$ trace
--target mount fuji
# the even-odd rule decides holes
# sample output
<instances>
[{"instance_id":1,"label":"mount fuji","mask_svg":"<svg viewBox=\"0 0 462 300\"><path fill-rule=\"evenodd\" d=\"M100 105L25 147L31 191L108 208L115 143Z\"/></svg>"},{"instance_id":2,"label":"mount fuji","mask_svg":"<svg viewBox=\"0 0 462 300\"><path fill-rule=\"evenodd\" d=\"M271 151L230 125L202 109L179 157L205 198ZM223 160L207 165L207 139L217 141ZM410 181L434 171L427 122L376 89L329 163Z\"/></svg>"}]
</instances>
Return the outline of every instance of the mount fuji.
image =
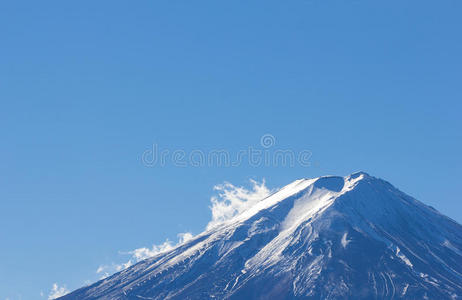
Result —
<instances>
[{"instance_id":1,"label":"mount fuji","mask_svg":"<svg viewBox=\"0 0 462 300\"><path fill-rule=\"evenodd\" d=\"M298 180L284 187L232 218L211 228L174 248L147 259L111 276L59 298L63 300L118 299L297 299L462 299L462 226L430 207L403 193L386 181L359 172L345 177L331 176Z\"/></svg>"}]
</instances>

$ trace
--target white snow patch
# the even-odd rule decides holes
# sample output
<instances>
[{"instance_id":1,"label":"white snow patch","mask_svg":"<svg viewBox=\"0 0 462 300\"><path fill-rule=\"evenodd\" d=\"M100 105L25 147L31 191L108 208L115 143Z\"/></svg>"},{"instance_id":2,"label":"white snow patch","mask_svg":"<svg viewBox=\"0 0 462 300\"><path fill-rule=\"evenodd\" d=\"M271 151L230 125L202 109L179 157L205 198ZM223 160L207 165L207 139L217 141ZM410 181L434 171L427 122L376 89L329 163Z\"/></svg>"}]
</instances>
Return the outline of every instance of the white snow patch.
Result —
<instances>
[{"instance_id":1,"label":"white snow patch","mask_svg":"<svg viewBox=\"0 0 462 300\"><path fill-rule=\"evenodd\" d=\"M449 240L446 239L442 244L442 245L456 253L456 254L461 255L462 255L462 251L461 251L455 247L455 246L451 244Z\"/></svg>"},{"instance_id":2,"label":"white snow patch","mask_svg":"<svg viewBox=\"0 0 462 300\"><path fill-rule=\"evenodd\" d=\"M291 242L294 235L294 230L302 223L308 220L313 219L330 206L336 198L353 189L357 182L363 178L363 175L356 178L349 177L345 178L343 188L339 191L335 191L322 187L317 187L313 184L321 178L299 180L286 186L274 194L264 200L259 202L251 208L238 216L236 220L247 219L262 209L270 207L287 198L304 190L305 194L301 195L295 202L293 207L287 215L281 225L281 229L278 235L261 249L257 254L245 263L246 269L254 269L262 265L269 266L278 262L282 257L282 253ZM310 238L313 239L318 236L318 232L310 232ZM308 222L307 227L311 228Z\"/></svg>"},{"instance_id":3,"label":"white snow patch","mask_svg":"<svg viewBox=\"0 0 462 300\"><path fill-rule=\"evenodd\" d=\"M266 208L268 208L289 197L305 189L317 180L315 179L300 179L302 180L297 180L292 183L285 186L276 192L270 195L261 201L256 201L253 206L249 207L249 209L243 211L243 213L237 215L236 218L232 218L229 222L246 220L260 211Z\"/></svg>"},{"instance_id":4,"label":"white snow patch","mask_svg":"<svg viewBox=\"0 0 462 300\"><path fill-rule=\"evenodd\" d=\"M403 289L401 296L407 295L406 294L409 287L409 284L406 284Z\"/></svg>"},{"instance_id":5,"label":"white snow patch","mask_svg":"<svg viewBox=\"0 0 462 300\"><path fill-rule=\"evenodd\" d=\"M345 232L342 237L341 239L341 243L343 247L344 248L348 247L347 246L351 241L352 240L348 240L347 237L348 233L346 232Z\"/></svg>"},{"instance_id":6,"label":"white snow patch","mask_svg":"<svg viewBox=\"0 0 462 300\"><path fill-rule=\"evenodd\" d=\"M395 253L397 257L401 259L405 264L412 268L413 268L413 264L410 261L404 254L400 252L400 248L398 247L396 247L396 253Z\"/></svg>"},{"instance_id":7,"label":"white snow patch","mask_svg":"<svg viewBox=\"0 0 462 300\"><path fill-rule=\"evenodd\" d=\"M293 207L287 215L283 222L281 226L282 230L288 230L292 229L296 227L306 220L315 215L315 214L331 204L334 198L335 193L325 189L319 189L312 192L309 192L302 196L300 199L296 200Z\"/></svg>"}]
</instances>

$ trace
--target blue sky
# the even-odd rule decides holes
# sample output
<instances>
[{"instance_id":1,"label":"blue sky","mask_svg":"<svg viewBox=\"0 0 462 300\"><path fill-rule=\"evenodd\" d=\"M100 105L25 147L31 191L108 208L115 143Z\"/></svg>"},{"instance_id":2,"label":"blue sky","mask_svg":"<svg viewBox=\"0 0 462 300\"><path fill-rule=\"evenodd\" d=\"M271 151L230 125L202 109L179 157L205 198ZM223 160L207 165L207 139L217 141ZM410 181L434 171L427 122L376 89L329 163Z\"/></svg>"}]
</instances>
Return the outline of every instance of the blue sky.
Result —
<instances>
[{"instance_id":1,"label":"blue sky","mask_svg":"<svg viewBox=\"0 0 462 300\"><path fill-rule=\"evenodd\" d=\"M118 253L175 239L178 232L200 233L210 220L210 197L214 195L213 186L226 181L239 185L249 185L249 179L265 180L270 188L279 187L299 178L331 174L346 175L360 169L387 180L399 188L462 223L462 206L459 192L462 148L462 79L461 1L296 1L78 1L5 1L0 4L0 141L0 299L46 299L53 283L73 289L98 278L97 267L122 259ZM142 160L143 153L157 145L160 149L208 152L222 148L233 155L250 147L262 150L260 139L265 134L273 135L275 143L270 150L311 151L310 166L253 165L245 161L234 167L211 165L178 167L170 161L162 166L146 166Z\"/></svg>"}]
</instances>

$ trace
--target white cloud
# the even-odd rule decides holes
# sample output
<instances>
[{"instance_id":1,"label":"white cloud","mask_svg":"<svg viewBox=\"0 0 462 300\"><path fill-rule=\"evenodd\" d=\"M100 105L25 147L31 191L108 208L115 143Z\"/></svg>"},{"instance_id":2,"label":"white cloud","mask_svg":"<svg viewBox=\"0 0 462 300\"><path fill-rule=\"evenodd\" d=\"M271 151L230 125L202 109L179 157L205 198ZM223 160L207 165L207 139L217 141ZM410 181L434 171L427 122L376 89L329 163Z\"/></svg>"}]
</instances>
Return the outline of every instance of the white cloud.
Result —
<instances>
[{"instance_id":1,"label":"white cloud","mask_svg":"<svg viewBox=\"0 0 462 300\"><path fill-rule=\"evenodd\" d=\"M69 291L65 286L59 287L57 283L54 283L48 297L48 300L56 299L57 298L65 295L69 293Z\"/></svg>"},{"instance_id":2,"label":"white cloud","mask_svg":"<svg viewBox=\"0 0 462 300\"><path fill-rule=\"evenodd\" d=\"M155 256L157 254L171 250L174 246L169 240L166 240L165 242L159 245L153 245L152 248L145 248L147 247L139 248L129 252L132 256L132 259L136 262L143 260L147 258Z\"/></svg>"},{"instance_id":3,"label":"white cloud","mask_svg":"<svg viewBox=\"0 0 462 300\"><path fill-rule=\"evenodd\" d=\"M243 187L237 187L230 183L226 182L223 184L215 186L214 190L218 191L218 195L211 198L212 207L210 207L212 211L212 219L207 226L207 230L243 212L256 203L270 195L271 191L266 187L264 179L261 183L251 179L252 189L247 189Z\"/></svg>"},{"instance_id":4,"label":"white cloud","mask_svg":"<svg viewBox=\"0 0 462 300\"><path fill-rule=\"evenodd\" d=\"M184 232L186 233L180 233L176 236L179 238L179 244L182 244L192 239L193 237L194 239L194 235L193 234L189 232Z\"/></svg>"},{"instance_id":5,"label":"white cloud","mask_svg":"<svg viewBox=\"0 0 462 300\"><path fill-rule=\"evenodd\" d=\"M121 254L127 254L131 255L130 259L124 263L107 265L100 265L96 271L97 274L102 274L100 278L101 280L109 276L110 274L121 271L129 267L138 262L164 252L168 251L172 249L176 246L186 242L194 237L189 231L185 233L180 233L177 235L178 239L178 243L174 244L168 239L163 243L158 245L154 245L150 248L144 247L140 248L127 252L121 252Z\"/></svg>"}]
</instances>

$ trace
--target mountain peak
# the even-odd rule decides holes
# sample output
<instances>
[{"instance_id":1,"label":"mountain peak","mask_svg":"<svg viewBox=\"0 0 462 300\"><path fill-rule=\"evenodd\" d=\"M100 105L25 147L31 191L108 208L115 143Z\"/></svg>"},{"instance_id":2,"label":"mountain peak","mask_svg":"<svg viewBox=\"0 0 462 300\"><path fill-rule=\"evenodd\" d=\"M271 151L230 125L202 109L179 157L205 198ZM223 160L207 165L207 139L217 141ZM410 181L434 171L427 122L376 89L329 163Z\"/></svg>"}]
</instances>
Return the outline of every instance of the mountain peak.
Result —
<instances>
[{"instance_id":1,"label":"mountain peak","mask_svg":"<svg viewBox=\"0 0 462 300\"><path fill-rule=\"evenodd\" d=\"M366 178L367 177L373 177L371 176L367 173L363 171L358 171L356 172L355 172L349 175L349 177L354 178L358 178L356 177L362 176Z\"/></svg>"},{"instance_id":2,"label":"mountain peak","mask_svg":"<svg viewBox=\"0 0 462 300\"><path fill-rule=\"evenodd\" d=\"M312 183L317 188L322 188L334 191L339 192L345 187L354 183L358 182L359 180L370 179L377 179L371 176L367 173L362 171L358 171L346 176L328 175L323 176L315 178L305 178L294 182L301 183L299 182Z\"/></svg>"}]
</instances>

